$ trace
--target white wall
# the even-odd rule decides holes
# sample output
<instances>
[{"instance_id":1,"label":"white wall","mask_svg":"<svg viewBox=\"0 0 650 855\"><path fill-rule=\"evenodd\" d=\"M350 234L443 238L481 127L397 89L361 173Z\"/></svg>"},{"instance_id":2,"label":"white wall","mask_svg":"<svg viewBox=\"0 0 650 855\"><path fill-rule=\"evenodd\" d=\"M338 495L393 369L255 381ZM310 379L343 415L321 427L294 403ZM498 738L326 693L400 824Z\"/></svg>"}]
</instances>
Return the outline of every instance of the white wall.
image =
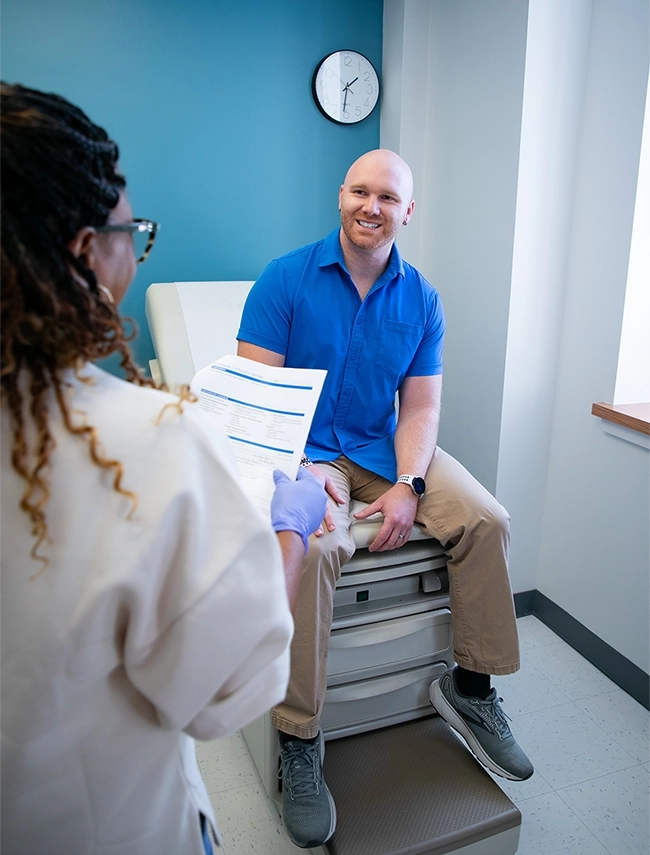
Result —
<instances>
[{"instance_id":1,"label":"white wall","mask_svg":"<svg viewBox=\"0 0 650 855\"><path fill-rule=\"evenodd\" d=\"M537 589L537 573L546 487L565 300L566 274L571 236L573 200L586 75L591 15L591 0L531 0L529 7L514 249L497 482L497 495L513 516L511 559L516 590Z\"/></svg>"},{"instance_id":2,"label":"white wall","mask_svg":"<svg viewBox=\"0 0 650 855\"><path fill-rule=\"evenodd\" d=\"M649 672L649 584L650 456L647 450L604 433L600 421L589 414L592 401L613 400L631 237L649 59L650 18L648 0L593 0L565 291L565 302L546 497L536 588L645 671Z\"/></svg>"},{"instance_id":3,"label":"white wall","mask_svg":"<svg viewBox=\"0 0 650 855\"><path fill-rule=\"evenodd\" d=\"M649 452L603 433L598 419L590 415L591 402L613 398L648 65L649 0L385 0L382 144L401 152L413 166L418 204L413 221L400 237L400 248L441 291L449 321L441 445L461 460L508 507L513 519L511 573L515 592L537 588L633 662L648 672L648 532Z\"/></svg>"}]
</instances>

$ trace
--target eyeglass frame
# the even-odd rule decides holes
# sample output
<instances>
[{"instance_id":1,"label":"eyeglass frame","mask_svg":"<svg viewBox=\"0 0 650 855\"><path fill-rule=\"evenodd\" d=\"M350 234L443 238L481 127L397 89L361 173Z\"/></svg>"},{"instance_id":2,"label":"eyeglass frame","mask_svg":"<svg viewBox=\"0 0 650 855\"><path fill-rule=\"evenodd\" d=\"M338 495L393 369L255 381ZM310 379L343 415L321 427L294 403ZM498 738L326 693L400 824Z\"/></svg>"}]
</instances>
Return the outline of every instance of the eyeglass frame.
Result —
<instances>
[{"instance_id":1,"label":"eyeglass frame","mask_svg":"<svg viewBox=\"0 0 650 855\"><path fill-rule=\"evenodd\" d=\"M132 222L121 224L108 224L103 226L95 227L95 231L99 233L126 232L133 234L137 232L148 232L149 236L148 241L142 254L136 259L136 263L140 264L144 262L150 253L155 241L156 234L160 228L160 224L150 220L138 218L134 218Z\"/></svg>"}]
</instances>

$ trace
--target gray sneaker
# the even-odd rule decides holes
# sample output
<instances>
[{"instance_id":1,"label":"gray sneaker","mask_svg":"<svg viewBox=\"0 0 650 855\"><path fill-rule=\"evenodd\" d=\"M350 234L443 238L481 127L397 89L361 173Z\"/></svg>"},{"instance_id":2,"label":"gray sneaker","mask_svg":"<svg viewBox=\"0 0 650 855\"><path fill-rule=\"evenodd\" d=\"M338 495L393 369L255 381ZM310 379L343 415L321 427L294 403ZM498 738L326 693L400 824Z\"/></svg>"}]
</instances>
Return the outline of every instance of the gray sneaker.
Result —
<instances>
[{"instance_id":1,"label":"gray sneaker","mask_svg":"<svg viewBox=\"0 0 650 855\"><path fill-rule=\"evenodd\" d=\"M323 777L322 764L324 753L324 740L321 732L313 745L296 737L280 741L280 755L281 767L278 773L282 780L282 817L285 828L291 840L296 846L307 849L320 846L328 840L334 832L336 824L336 811L334 801Z\"/></svg>"},{"instance_id":2,"label":"gray sneaker","mask_svg":"<svg viewBox=\"0 0 650 855\"><path fill-rule=\"evenodd\" d=\"M496 774L511 780L520 781L530 778L534 771L533 766L512 735L495 689L491 691L486 700L461 695L457 690L453 668L446 671L439 679L431 685L429 692L431 702L439 714L464 738L479 761Z\"/></svg>"}]
</instances>

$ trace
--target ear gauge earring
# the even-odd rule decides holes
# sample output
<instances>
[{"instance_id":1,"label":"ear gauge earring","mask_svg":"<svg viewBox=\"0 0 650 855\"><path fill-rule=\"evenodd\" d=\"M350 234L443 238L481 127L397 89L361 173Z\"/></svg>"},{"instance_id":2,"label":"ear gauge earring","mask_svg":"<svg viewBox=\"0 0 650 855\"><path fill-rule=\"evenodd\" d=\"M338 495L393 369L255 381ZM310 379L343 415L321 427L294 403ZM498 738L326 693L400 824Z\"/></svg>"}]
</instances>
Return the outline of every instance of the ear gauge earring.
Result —
<instances>
[{"instance_id":1,"label":"ear gauge earring","mask_svg":"<svg viewBox=\"0 0 650 855\"><path fill-rule=\"evenodd\" d=\"M111 307L115 307L115 301L113 296L110 290L105 286L100 283L97 283L97 287L102 293Z\"/></svg>"},{"instance_id":2,"label":"ear gauge earring","mask_svg":"<svg viewBox=\"0 0 650 855\"><path fill-rule=\"evenodd\" d=\"M406 226L408 224L408 220L404 220L402 224L404 226Z\"/></svg>"}]
</instances>

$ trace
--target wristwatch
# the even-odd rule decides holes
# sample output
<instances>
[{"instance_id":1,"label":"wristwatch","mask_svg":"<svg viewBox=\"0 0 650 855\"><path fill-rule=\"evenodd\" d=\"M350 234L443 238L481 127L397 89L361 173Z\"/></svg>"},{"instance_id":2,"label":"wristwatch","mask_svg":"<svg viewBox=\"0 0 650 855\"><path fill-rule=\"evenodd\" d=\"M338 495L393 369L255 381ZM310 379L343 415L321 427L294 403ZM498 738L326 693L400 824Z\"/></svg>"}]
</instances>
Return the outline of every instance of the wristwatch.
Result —
<instances>
[{"instance_id":1,"label":"wristwatch","mask_svg":"<svg viewBox=\"0 0 650 855\"><path fill-rule=\"evenodd\" d=\"M426 484L424 479L418 476L405 474L398 477L397 483L405 483L409 485L413 493L419 498L423 496L426 490Z\"/></svg>"}]
</instances>

